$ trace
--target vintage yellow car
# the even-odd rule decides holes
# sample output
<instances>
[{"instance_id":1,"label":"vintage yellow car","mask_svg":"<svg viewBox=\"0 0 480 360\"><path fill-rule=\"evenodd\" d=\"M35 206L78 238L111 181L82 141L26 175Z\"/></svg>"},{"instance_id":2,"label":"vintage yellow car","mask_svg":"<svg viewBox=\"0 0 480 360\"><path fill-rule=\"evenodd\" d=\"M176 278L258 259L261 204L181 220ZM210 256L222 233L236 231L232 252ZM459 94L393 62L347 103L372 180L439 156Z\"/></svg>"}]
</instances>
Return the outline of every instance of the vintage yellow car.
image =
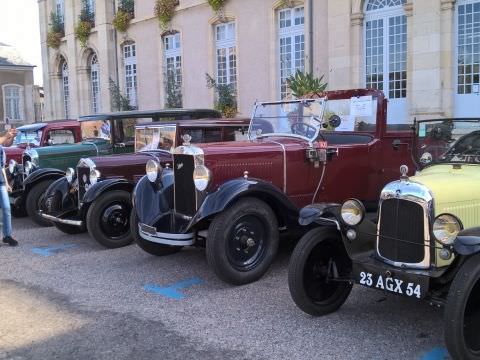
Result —
<instances>
[{"instance_id":1,"label":"vintage yellow car","mask_svg":"<svg viewBox=\"0 0 480 360\"><path fill-rule=\"evenodd\" d=\"M447 348L454 359L480 359L480 119L443 119L417 122L413 153L419 168L415 176L409 178L407 166L402 166L400 180L387 184L381 192L377 213L367 213L363 204L355 199L348 199L342 204L319 204L307 206L300 213L300 224L314 227L298 243L291 259L289 270L289 287L293 300L304 311L312 315L324 315L339 309L350 294L353 284L358 284L375 289L429 302L430 304L444 307L444 328Z\"/></svg>"}]
</instances>

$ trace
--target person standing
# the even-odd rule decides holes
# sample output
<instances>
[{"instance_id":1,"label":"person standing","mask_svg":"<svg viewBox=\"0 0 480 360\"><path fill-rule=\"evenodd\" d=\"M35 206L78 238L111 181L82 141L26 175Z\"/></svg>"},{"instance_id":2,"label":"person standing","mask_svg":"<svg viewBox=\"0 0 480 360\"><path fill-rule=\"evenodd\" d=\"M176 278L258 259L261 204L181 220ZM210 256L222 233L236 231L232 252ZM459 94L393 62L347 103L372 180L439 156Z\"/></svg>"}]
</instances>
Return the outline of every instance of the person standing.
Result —
<instances>
[{"instance_id":1,"label":"person standing","mask_svg":"<svg viewBox=\"0 0 480 360\"><path fill-rule=\"evenodd\" d=\"M17 133L16 128L10 128L5 135L0 137L0 164L1 168L0 183L0 208L2 209L3 219L3 242L11 246L17 246L18 242L12 237L11 211L8 193L12 191L7 178L5 169L6 163L6 155L4 151L3 146L11 146L14 140Z\"/></svg>"}]
</instances>

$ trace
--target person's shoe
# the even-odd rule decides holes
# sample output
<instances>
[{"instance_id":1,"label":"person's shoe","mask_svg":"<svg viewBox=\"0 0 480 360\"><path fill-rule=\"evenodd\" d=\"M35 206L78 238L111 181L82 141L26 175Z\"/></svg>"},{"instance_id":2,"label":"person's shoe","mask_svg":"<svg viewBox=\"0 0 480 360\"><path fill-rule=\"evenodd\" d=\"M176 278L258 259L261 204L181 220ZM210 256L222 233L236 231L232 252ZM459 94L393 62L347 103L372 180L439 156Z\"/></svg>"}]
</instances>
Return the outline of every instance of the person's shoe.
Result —
<instances>
[{"instance_id":1,"label":"person's shoe","mask_svg":"<svg viewBox=\"0 0 480 360\"><path fill-rule=\"evenodd\" d=\"M3 238L3 242L11 246L16 246L18 245L18 241L17 241L10 236L7 236Z\"/></svg>"}]
</instances>

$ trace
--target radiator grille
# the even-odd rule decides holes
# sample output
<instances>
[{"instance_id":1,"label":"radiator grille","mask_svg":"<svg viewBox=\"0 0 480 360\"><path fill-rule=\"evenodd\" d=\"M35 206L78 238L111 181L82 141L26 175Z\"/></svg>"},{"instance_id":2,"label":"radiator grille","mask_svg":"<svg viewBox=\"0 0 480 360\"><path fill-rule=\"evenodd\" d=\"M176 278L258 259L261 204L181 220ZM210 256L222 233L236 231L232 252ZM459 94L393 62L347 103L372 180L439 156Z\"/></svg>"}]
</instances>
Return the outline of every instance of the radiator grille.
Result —
<instances>
[{"instance_id":1,"label":"radiator grille","mask_svg":"<svg viewBox=\"0 0 480 360\"><path fill-rule=\"evenodd\" d=\"M192 155L174 154L174 169L175 203L175 211L184 215L193 216L196 211L196 191L193 180L194 162L194 158Z\"/></svg>"},{"instance_id":2,"label":"radiator grille","mask_svg":"<svg viewBox=\"0 0 480 360\"><path fill-rule=\"evenodd\" d=\"M79 202L82 202L85 194L88 189L90 185L90 168L81 166L82 167L77 167L78 185L79 198Z\"/></svg>"},{"instance_id":3,"label":"radiator grille","mask_svg":"<svg viewBox=\"0 0 480 360\"><path fill-rule=\"evenodd\" d=\"M391 261L409 264L416 264L420 263L424 260L426 251L430 251L425 247L424 228L424 212L422 206L414 202L402 199L387 199L382 202L380 213L380 218L378 244L378 251L380 256Z\"/></svg>"}]
</instances>

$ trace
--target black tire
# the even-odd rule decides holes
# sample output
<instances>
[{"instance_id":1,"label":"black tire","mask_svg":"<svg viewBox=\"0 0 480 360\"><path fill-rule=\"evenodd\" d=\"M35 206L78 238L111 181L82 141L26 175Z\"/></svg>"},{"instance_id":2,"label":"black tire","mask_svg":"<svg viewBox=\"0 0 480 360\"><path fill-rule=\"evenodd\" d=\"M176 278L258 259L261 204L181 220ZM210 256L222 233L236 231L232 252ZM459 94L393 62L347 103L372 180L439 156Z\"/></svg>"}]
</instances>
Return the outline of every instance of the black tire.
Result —
<instances>
[{"instance_id":1,"label":"black tire","mask_svg":"<svg viewBox=\"0 0 480 360\"><path fill-rule=\"evenodd\" d=\"M288 277L289 289L293 300L300 309L308 314L315 316L320 316L332 313L339 309L347 299L354 285L349 282L326 282L330 260L336 265L339 275L346 277L351 273L352 269L351 261L344 247L341 236L335 228L325 227L320 227L312 230L303 236L295 248L290 260Z\"/></svg>"},{"instance_id":2,"label":"black tire","mask_svg":"<svg viewBox=\"0 0 480 360\"><path fill-rule=\"evenodd\" d=\"M87 230L85 226L79 227L61 223L53 222L53 224L57 229L66 234L70 234L73 235L78 234L85 233Z\"/></svg>"},{"instance_id":3,"label":"black tire","mask_svg":"<svg viewBox=\"0 0 480 360\"><path fill-rule=\"evenodd\" d=\"M49 221L41 217L38 212L41 208L41 202L42 202L47 189L53 182L55 180L44 180L33 186L28 193L26 199L26 210L29 217L37 224L44 227L50 227L54 225Z\"/></svg>"},{"instance_id":4,"label":"black tire","mask_svg":"<svg viewBox=\"0 0 480 360\"><path fill-rule=\"evenodd\" d=\"M172 255L180 251L183 248L180 246L171 246L153 243L154 242L147 241L140 237L138 230L138 219L136 215L135 211L131 211L130 222L131 226L131 230L132 236L137 245L143 250L151 255L160 256Z\"/></svg>"},{"instance_id":5,"label":"black tire","mask_svg":"<svg viewBox=\"0 0 480 360\"><path fill-rule=\"evenodd\" d=\"M27 216L28 215L26 209L23 207L17 207L13 205L11 207L11 215L15 218L22 218Z\"/></svg>"},{"instance_id":6,"label":"black tire","mask_svg":"<svg viewBox=\"0 0 480 360\"><path fill-rule=\"evenodd\" d=\"M116 190L104 193L91 204L88 210L86 218L86 227L91 237L104 246L108 248L117 248L129 245L134 241L130 229L131 197L129 192L121 190Z\"/></svg>"},{"instance_id":7,"label":"black tire","mask_svg":"<svg viewBox=\"0 0 480 360\"><path fill-rule=\"evenodd\" d=\"M210 224L206 245L207 260L209 264L220 279L230 284L239 285L250 283L260 279L267 271L274 260L278 251L279 239L278 225L276 217L271 208L264 202L255 198L245 198L240 200L226 210L216 216Z\"/></svg>"},{"instance_id":8,"label":"black tire","mask_svg":"<svg viewBox=\"0 0 480 360\"><path fill-rule=\"evenodd\" d=\"M445 338L447 348L453 359L472 360L476 360L480 359L480 255L474 255L465 262L458 271L451 285L447 299L444 316Z\"/></svg>"}]
</instances>

